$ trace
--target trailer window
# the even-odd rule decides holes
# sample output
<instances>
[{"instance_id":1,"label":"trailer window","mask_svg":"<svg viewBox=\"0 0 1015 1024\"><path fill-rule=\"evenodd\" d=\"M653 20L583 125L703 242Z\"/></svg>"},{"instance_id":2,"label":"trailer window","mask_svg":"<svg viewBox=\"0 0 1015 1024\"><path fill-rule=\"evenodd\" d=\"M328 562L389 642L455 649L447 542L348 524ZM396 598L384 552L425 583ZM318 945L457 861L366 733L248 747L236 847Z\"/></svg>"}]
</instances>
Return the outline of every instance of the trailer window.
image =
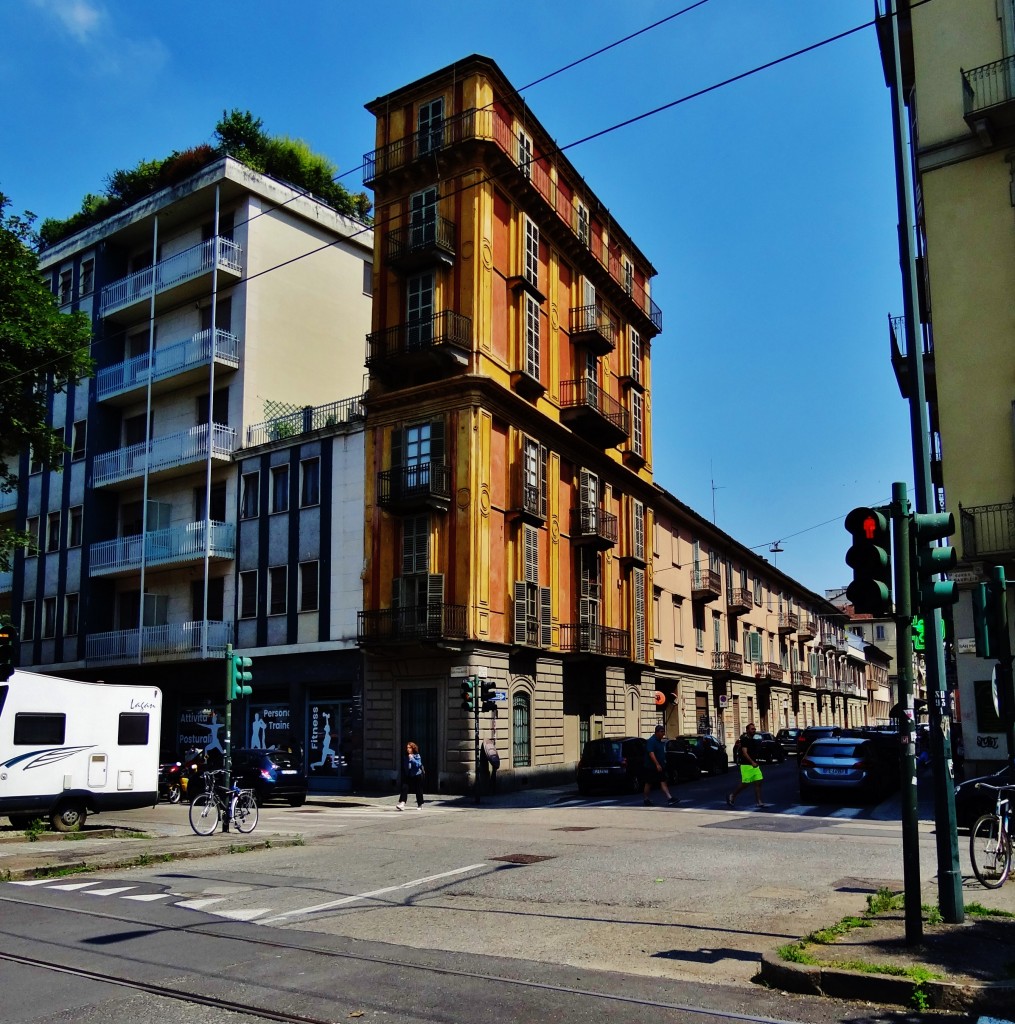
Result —
<instances>
[{"instance_id":1,"label":"trailer window","mask_svg":"<svg viewBox=\"0 0 1015 1024\"><path fill-rule=\"evenodd\" d=\"M149 715L145 713L132 712L119 714L118 745L122 746L131 745L147 746L149 739Z\"/></svg>"},{"instance_id":2,"label":"trailer window","mask_svg":"<svg viewBox=\"0 0 1015 1024\"><path fill-rule=\"evenodd\" d=\"M66 716L62 714L18 712L15 716L13 743L17 745L32 745L41 744L62 745L65 741L65 732Z\"/></svg>"}]
</instances>

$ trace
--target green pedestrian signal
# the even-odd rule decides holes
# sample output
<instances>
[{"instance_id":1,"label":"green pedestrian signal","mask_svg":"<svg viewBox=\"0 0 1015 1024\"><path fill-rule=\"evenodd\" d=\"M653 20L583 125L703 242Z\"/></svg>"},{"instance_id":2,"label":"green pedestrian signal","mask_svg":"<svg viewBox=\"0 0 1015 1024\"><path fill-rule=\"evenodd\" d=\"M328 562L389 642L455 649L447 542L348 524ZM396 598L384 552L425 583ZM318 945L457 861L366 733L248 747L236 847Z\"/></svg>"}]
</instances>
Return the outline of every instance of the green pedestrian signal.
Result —
<instances>
[{"instance_id":1,"label":"green pedestrian signal","mask_svg":"<svg viewBox=\"0 0 1015 1024\"><path fill-rule=\"evenodd\" d=\"M226 653L227 683L227 700L232 701L252 695L252 659L234 654L229 646Z\"/></svg>"},{"instance_id":2,"label":"green pedestrian signal","mask_svg":"<svg viewBox=\"0 0 1015 1024\"><path fill-rule=\"evenodd\" d=\"M912 636L913 650L916 652L922 652L926 650L926 620L921 616L915 616L912 620Z\"/></svg>"},{"instance_id":3,"label":"green pedestrian signal","mask_svg":"<svg viewBox=\"0 0 1015 1024\"><path fill-rule=\"evenodd\" d=\"M870 614L876 617L892 614L891 539L889 521L886 515L878 509L866 507L852 509L845 519L845 528L851 534L853 542L846 554L845 562L853 569L854 580L847 588L846 594L855 611L862 614Z\"/></svg>"},{"instance_id":4,"label":"green pedestrian signal","mask_svg":"<svg viewBox=\"0 0 1015 1024\"><path fill-rule=\"evenodd\" d=\"M467 677L460 683L460 689L462 701L462 710L470 713L475 710L475 706L476 692L475 694L476 683L475 679L471 677Z\"/></svg>"},{"instance_id":5,"label":"green pedestrian signal","mask_svg":"<svg viewBox=\"0 0 1015 1024\"><path fill-rule=\"evenodd\" d=\"M950 512L914 513L911 518L911 540L914 547L913 561L915 569L915 585L913 589L913 609L924 615L938 608L954 604L958 599L958 590L955 581L939 579L940 575L952 569L957 565L957 555L954 547L935 543L952 535L954 531L954 516Z\"/></svg>"}]
</instances>

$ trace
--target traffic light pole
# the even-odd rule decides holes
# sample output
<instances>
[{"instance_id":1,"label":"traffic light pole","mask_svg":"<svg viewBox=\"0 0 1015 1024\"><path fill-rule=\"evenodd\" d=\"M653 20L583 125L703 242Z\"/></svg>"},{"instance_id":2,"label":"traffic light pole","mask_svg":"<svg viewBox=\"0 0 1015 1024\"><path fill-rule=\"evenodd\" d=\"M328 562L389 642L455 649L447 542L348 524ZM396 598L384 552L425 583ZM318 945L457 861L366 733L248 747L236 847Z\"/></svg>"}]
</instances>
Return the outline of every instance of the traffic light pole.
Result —
<instances>
[{"instance_id":1,"label":"traffic light pole","mask_svg":"<svg viewBox=\"0 0 1015 1024\"><path fill-rule=\"evenodd\" d=\"M898 646L900 765L902 812L903 866L905 913L905 938L908 945L920 944L923 935L916 774L916 727L914 703L914 673L912 644L900 641ZM895 621L898 638L908 636L912 617L911 596L909 526L909 503L905 483L894 483L892 505L895 587Z\"/></svg>"},{"instance_id":2,"label":"traffic light pole","mask_svg":"<svg viewBox=\"0 0 1015 1024\"><path fill-rule=\"evenodd\" d=\"M227 793L231 785L231 737L232 715L232 697L234 681L233 672L233 651L232 644L226 644L226 689L224 743L224 753L225 785ZM230 802L227 795L223 820L223 832L227 834L230 830Z\"/></svg>"},{"instance_id":3,"label":"traffic light pole","mask_svg":"<svg viewBox=\"0 0 1015 1024\"><path fill-rule=\"evenodd\" d=\"M930 473L929 430L922 346L917 330L918 315L916 266L912 250L914 235L911 169L905 131L905 100L903 95L900 32L895 0L887 0L886 15L890 23L893 43L893 64L890 82L898 216L898 235L903 298L910 419L917 512L928 513L934 506ZM934 784L938 877L939 908L946 923L961 923L964 919L961 872L959 866L952 772L951 719L944 664L941 609L935 609L926 617L926 658L932 768ZM909 622L896 634L901 637L909 634ZM904 583L908 594L909 579Z\"/></svg>"},{"instance_id":4,"label":"traffic light pole","mask_svg":"<svg viewBox=\"0 0 1015 1024\"><path fill-rule=\"evenodd\" d=\"M474 795L475 803L479 805L481 798L481 752L480 729L480 706L481 702L478 677L474 693L473 708L474 730Z\"/></svg>"}]
</instances>

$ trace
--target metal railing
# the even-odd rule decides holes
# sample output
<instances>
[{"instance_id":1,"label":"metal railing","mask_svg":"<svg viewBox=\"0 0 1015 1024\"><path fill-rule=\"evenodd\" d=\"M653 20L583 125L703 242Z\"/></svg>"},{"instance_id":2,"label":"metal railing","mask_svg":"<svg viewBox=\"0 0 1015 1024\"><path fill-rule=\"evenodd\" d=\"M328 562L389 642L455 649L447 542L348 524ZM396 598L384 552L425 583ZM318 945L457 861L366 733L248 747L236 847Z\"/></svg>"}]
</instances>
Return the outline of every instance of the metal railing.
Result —
<instances>
[{"instance_id":1,"label":"metal railing","mask_svg":"<svg viewBox=\"0 0 1015 1024\"><path fill-rule=\"evenodd\" d=\"M397 262L421 254L432 252L454 255L456 223L438 215L433 221L392 229L387 236L387 257L389 262Z\"/></svg>"},{"instance_id":2,"label":"metal railing","mask_svg":"<svg viewBox=\"0 0 1015 1024\"><path fill-rule=\"evenodd\" d=\"M814 683L814 676L808 671L797 670L792 673L792 681L793 685L811 688Z\"/></svg>"},{"instance_id":3,"label":"metal railing","mask_svg":"<svg viewBox=\"0 0 1015 1024\"><path fill-rule=\"evenodd\" d=\"M960 524L964 559L1006 555L1015 551L1015 497L1009 502L965 508L959 504Z\"/></svg>"},{"instance_id":4,"label":"metal railing","mask_svg":"<svg viewBox=\"0 0 1015 1024\"><path fill-rule=\"evenodd\" d=\"M628 411L616 400L609 395L594 381L588 378L583 377L576 380L561 381L560 403L562 409L573 408L585 408L593 410L626 436L630 434Z\"/></svg>"},{"instance_id":5,"label":"metal railing","mask_svg":"<svg viewBox=\"0 0 1015 1024\"><path fill-rule=\"evenodd\" d=\"M153 291L157 294L207 273L215 266L238 274L242 273L242 248L232 240L220 236L208 240L113 282L102 289L100 301L100 316L106 316L113 312L151 297Z\"/></svg>"},{"instance_id":6,"label":"metal railing","mask_svg":"<svg viewBox=\"0 0 1015 1024\"><path fill-rule=\"evenodd\" d=\"M765 662L756 665L756 677L763 678L775 682L782 682L784 677L785 671L778 663Z\"/></svg>"},{"instance_id":7,"label":"metal railing","mask_svg":"<svg viewBox=\"0 0 1015 1024\"><path fill-rule=\"evenodd\" d=\"M571 531L573 539L590 538L597 538L611 544L616 544L619 534L619 526L617 516L596 506L584 504L571 510Z\"/></svg>"},{"instance_id":8,"label":"metal railing","mask_svg":"<svg viewBox=\"0 0 1015 1024\"><path fill-rule=\"evenodd\" d=\"M712 653L712 669L716 671L722 671L736 673L741 673L743 669L743 655L733 652L726 652L721 651Z\"/></svg>"},{"instance_id":9,"label":"metal railing","mask_svg":"<svg viewBox=\"0 0 1015 1024\"><path fill-rule=\"evenodd\" d=\"M627 632L619 629L602 626L594 623L562 623L560 627L560 650L569 653L589 653L612 657L626 658L630 656L630 639Z\"/></svg>"},{"instance_id":10,"label":"metal railing","mask_svg":"<svg viewBox=\"0 0 1015 1024\"><path fill-rule=\"evenodd\" d=\"M344 423L349 423L364 419L366 412L364 404L364 394L316 406L307 406L299 410L247 427L246 448L274 441L283 440Z\"/></svg>"},{"instance_id":11,"label":"metal railing","mask_svg":"<svg viewBox=\"0 0 1015 1024\"><path fill-rule=\"evenodd\" d=\"M472 347L472 319L449 309L423 318L396 325L367 335L368 351L366 365L370 366L409 354L451 346L468 353Z\"/></svg>"},{"instance_id":12,"label":"metal railing","mask_svg":"<svg viewBox=\"0 0 1015 1024\"><path fill-rule=\"evenodd\" d=\"M730 610L744 611L748 611L752 609L754 604L752 594L749 588L735 587L728 591L728 606Z\"/></svg>"},{"instance_id":13,"label":"metal railing","mask_svg":"<svg viewBox=\"0 0 1015 1024\"><path fill-rule=\"evenodd\" d=\"M799 623L799 616L795 613L791 613L784 612L778 614L778 629L779 633L785 633L794 632L798 629Z\"/></svg>"},{"instance_id":14,"label":"metal railing","mask_svg":"<svg viewBox=\"0 0 1015 1024\"><path fill-rule=\"evenodd\" d=\"M451 467L442 463L427 462L418 464L396 467L378 472L378 485L377 501L380 506L432 499L450 501L451 483Z\"/></svg>"},{"instance_id":15,"label":"metal railing","mask_svg":"<svg viewBox=\"0 0 1015 1024\"><path fill-rule=\"evenodd\" d=\"M133 662L160 657L171 657L188 660L201 656L206 638L208 656L222 656L233 633L232 622L209 620L166 624L92 634L86 636L85 661L106 663Z\"/></svg>"},{"instance_id":16,"label":"metal railing","mask_svg":"<svg viewBox=\"0 0 1015 1024\"><path fill-rule=\"evenodd\" d=\"M970 70L962 70L964 116L968 118L976 114L1001 105L1011 103L1015 94L1015 57L1010 56Z\"/></svg>"},{"instance_id":17,"label":"metal railing","mask_svg":"<svg viewBox=\"0 0 1015 1024\"><path fill-rule=\"evenodd\" d=\"M607 348L611 350L615 347L616 325L607 312L596 304L570 308L570 333L574 338L593 336L599 341L601 348Z\"/></svg>"},{"instance_id":18,"label":"metal railing","mask_svg":"<svg viewBox=\"0 0 1015 1024\"><path fill-rule=\"evenodd\" d=\"M206 536L211 557L231 559L235 557L235 524L204 520L177 527L172 527L95 543L90 546L89 561L91 575L97 575L139 568L143 560L145 565L155 566L192 561L205 556Z\"/></svg>"},{"instance_id":19,"label":"metal railing","mask_svg":"<svg viewBox=\"0 0 1015 1024\"><path fill-rule=\"evenodd\" d=\"M189 464L206 457L210 441L213 457L228 458L236 447L236 431L218 423L210 433L206 423L187 431L143 442L96 456L93 466L92 485L96 487L143 475L147 464L149 473Z\"/></svg>"},{"instance_id":20,"label":"metal railing","mask_svg":"<svg viewBox=\"0 0 1015 1024\"><path fill-rule=\"evenodd\" d=\"M692 578L691 585L692 593L711 593L717 596L721 593L721 576L717 571L710 569L703 569L697 568L692 570Z\"/></svg>"},{"instance_id":21,"label":"metal railing","mask_svg":"<svg viewBox=\"0 0 1015 1024\"><path fill-rule=\"evenodd\" d=\"M579 226L577 212L570 189L561 188L550 172L548 159L545 155L521 153L511 124L499 110L471 108L422 132L414 132L364 155L364 183L369 186L380 176L401 168L423 157L431 159L439 152L466 141L481 141L493 143L504 153L557 217L565 223L622 289L627 293L634 304L658 331L662 331L662 312L642 282L627 279L618 252L608 252L598 233Z\"/></svg>"},{"instance_id":22,"label":"metal railing","mask_svg":"<svg viewBox=\"0 0 1015 1024\"><path fill-rule=\"evenodd\" d=\"M456 605L435 602L423 605L357 612L357 642L364 644L378 641L406 643L466 638L466 606Z\"/></svg>"},{"instance_id":23,"label":"metal railing","mask_svg":"<svg viewBox=\"0 0 1015 1024\"><path fill-rule=\"evenodd\" d=\"M99 370L96 375L97 397L100 401L148 384L149 377L153 383L169 378L187 370L205 365L215 358L236 367L238 363L239 340L235 335L220 329L206 329L195 334L187 340L154 350L153 360L145 353Z\"/></svg>"}]
</instances>

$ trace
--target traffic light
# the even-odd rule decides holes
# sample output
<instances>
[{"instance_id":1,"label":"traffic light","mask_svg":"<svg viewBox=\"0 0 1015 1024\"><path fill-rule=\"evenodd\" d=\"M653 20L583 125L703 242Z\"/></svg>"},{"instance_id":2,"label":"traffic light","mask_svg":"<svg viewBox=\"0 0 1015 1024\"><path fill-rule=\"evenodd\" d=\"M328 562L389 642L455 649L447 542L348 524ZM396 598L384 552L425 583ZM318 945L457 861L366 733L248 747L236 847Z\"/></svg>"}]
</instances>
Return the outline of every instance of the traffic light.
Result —
<instances>
[{"instance_id":1,"label":"traffic light","mask_svg":"<svg viewBox=\"0 0 1015 1024\"><path fill-rule=\"evenodd\" d=\"M974 586L972 593L974 624L975 650L977 657L989 659L1002 657L1002 631L1007 631L1007 614L1006 581L1003 566L994 566L992 578L989 582L982 582Z\"/></svg>"},{"instance_id":2,"label":"traffic light","mask_svg":"<svg viewBox=\"0 0 1015 1024\"><path fill-rule=\"evenodd\" d=\"M475 679L471 677L466 677L461 682L460 687L462 702L462 710L470 713L475 710Z\"/></svg>"},{"instance_id":3,"label":"traffic light","mask_svg":"<svg viewBox=\"0 0 1015 1024\"><path fill-rule=\"evenodd\" d=\"M862 507L853 509L845 518L845 528L851 534L853 542L846 555L845 562L853 569L854 579L847 589L846 594L856 612L878 616L892 613L891 538L888 518L878 509Z\"/></svg>"},{"instance_id":4,"label":"traffic light","mask_svg":"<svg viewBox=\"0 0 1015 1024\"><path fill-rule=\"evenodd\" d=\"M914 551L913 560L916 578L913 593L914 610L925 615L935 609L954 604L958 598L958 590L955 581L936 579L943 573L955 567L957 563L957 555L954 547L938 545L936 541L949 537L954 531L954 516L947 512L917 513L912 514L910 532Z\"/></svg>"},{"instance_id":5,"label":"traffic light","mask_svg":"<svg viewBox=\"0 0 1015 1024\"><path fill-rule=\"evenodd\" d=\"M496 710L496 701L494 700L495 684L491 682L483 682L481 685L481 711L488 712Z\"/></svg>"},{"instance_id":6,"label":"traffic light","mask_svg":"<svg viewBox=\"0 0 1015 1024\"><path fill-rule=\"evenodd\" d=\"M251 695L252 691L252 658L236 655L231 650L227 650L227 699L231 701Z\"/></svg>"},{"instance_id":7,"label":"traffic light","mask_svg":"<svg viewBox=\"0 0 1015 1024\"><path fill-rule=\"evenodd\" d=\"M15 647L16 634L12 626L0 626L0 682L8 680L14 671Z\"/></svg>"},{"instance_id":8,"label":"traffic light","mask_svg":"<svg viewBox=\"0 0 1015 1024\"><path fill-rule=\"evenodd\" d=\"M924 652L926 649L926 620L921 616L914 616L911 624L912 640L912 644L914 652Z\"/></svg>"}]
</instances>

